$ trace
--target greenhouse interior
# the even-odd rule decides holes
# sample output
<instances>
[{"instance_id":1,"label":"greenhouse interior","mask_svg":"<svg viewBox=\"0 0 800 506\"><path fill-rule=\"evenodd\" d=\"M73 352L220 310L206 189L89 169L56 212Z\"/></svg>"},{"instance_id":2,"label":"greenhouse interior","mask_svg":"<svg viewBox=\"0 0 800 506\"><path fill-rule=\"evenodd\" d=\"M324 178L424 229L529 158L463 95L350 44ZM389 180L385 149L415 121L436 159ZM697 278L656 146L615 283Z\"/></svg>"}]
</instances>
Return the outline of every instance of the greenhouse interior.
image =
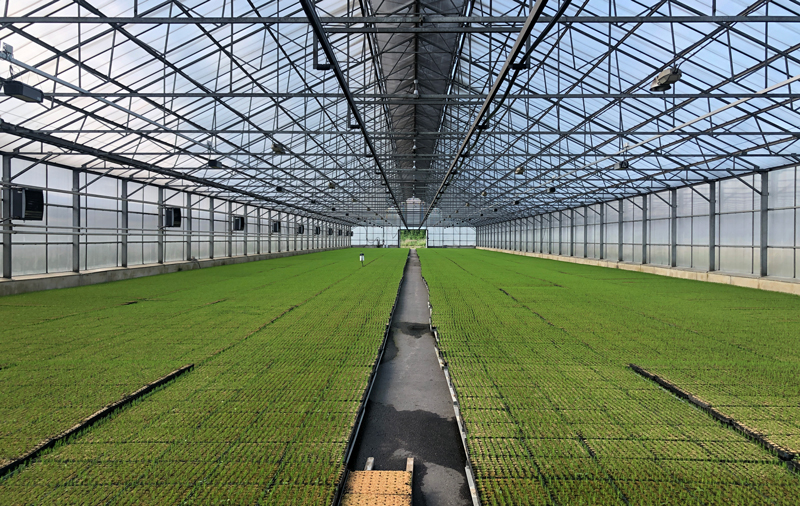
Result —
<instances>
[{"instance_id":1,"label":"greenhouse interior","mask_svg":"<svg viewBox=\"0 0 800 506\"><path fill-rule=\"evenodd\" d=\"M6 0L0 23L0 258L0 505L315 505L346 506L797 505L800 486L800 0L102 0Z\"/></svg>"}]
</instances>

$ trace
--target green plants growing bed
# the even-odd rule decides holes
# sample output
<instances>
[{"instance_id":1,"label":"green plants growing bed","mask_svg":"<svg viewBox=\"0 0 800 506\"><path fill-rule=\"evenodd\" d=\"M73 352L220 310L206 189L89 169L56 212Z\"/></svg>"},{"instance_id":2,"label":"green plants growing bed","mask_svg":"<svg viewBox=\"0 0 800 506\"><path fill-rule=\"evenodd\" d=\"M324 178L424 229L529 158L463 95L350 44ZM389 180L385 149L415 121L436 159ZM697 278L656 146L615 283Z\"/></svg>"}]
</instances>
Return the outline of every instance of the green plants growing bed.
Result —
<instances>
[{"instance_id":1,"label":"green plants growing bed","mask_svg":"<svg viewBox=\"0 0 800 506\"><path fill-rule=\"evenodd\" d=\"M37 321L17 322L17 331L29 337L27 343L5 336L2 347L13 351L15 366L0 371L19 385L0 400L7 412L24 405L28 417L1 418L5 455L11 457L31 443L159 375L191 360L196 363L195 369L46 454L0 481L0 502L39 503L64 502L154 504L264 501L273 504L318 504L330 500L343 467L344 450L384 333L407 252L395 249L377 250L363 269L349 251L328 252L73 289L0 299L5 315L13 315L16 308ZM86 304L77 302L84 291Z\"/></svg>"},{"instance_id":2,"label":"green plants growing bed","mask_svg":"<svg viewBox=\"0 0 800 506\"><path fill-rule=\"evenodd\" d=\"M800 480L777 456L630 370L628 363L636 363L748 421L747 425L772 430L788 446L800 432L800 378L794 373L800 361L800 298L796 296L476 250L420 250L422 272L429 285L434 325L438 326L441 349L454 382L468 434L468 447L483 504L761 504L793 504L800 491Z\"/></svg>"}]
</instances>

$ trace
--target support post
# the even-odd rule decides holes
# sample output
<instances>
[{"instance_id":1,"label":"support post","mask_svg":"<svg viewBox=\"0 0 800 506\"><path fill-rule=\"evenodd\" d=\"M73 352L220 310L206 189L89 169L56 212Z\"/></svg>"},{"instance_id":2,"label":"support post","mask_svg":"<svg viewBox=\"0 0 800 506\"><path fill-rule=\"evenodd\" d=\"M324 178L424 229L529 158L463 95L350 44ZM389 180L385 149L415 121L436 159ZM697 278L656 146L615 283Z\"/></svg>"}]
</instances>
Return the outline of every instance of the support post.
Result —
<instances>
[{"instance_id":1,"label":"support post","mask_svg":"<svg viewBox=\"0 0 800 506\"><path fill-rule=\"evenodd\" d=\"M642 256L641 263L646 265L647 261L647 247L648 213L648 196L644 195L642 198Z\"/></svg>"},{"instance_id":2,"label":"support post","mask_svg":"<svg viewBox=\"0 0 800 506\"><path fill-rule=\"evenodd\" d=\"M255 210L256 224L256 254L259 255L261 254L261 247L262 231L261 220L262 212L262 208L256 206Z\"/></svg>"},{"instance_id":3,"label":"support post","mask_svg":"<svg viewBox=\"0 0 800 506\"><path fill-rule=\"evenodd\" d=\"M232 258L233 254L233 222L232 202L227 200L227 256Z\"/></svg>"},{"instance_id":4,"label":"support post","mask_svg":"<svg viewBox=\"0 0 800 506\"><path fill-rule=\"evenodd\" d=\"M248 254L248 206L244 204L243 209L244 222L243 239L243 253L246 257Z\"/></svg>"},{"instance_id":5,"label":"support post","mask_svg":"<svg viewBox=\"0 0 800 506\"><path fill-rule=\"evenodd\" d=\"M72 239L72 271L76 273L80 272L80 240L81 236L80 203L80 171L72 169L72 227L73 232ZM88 240L87 247L88 249Z\"/></svg>"},{"instance_id":6,"label":"support post","mask_svg":"<svg viewBox=\"0 0 800 506\"><path fill-rule=\"evenodd\" d=\"M158 187L157 192L158 195L157 200L158 213L157 222L157 228L158 232L157 239L157 260L159 264L164 264L164 237L165 231L163 226L164 220L164 212L163 208L164 198L164 192L162 187Z\"/></svg>"},{"instance_id":7,"label":"support post","mask_svg":"<svg viewBox=\"0 0 800 506\"><path fill-rule=\"evenodd\" d=\"M716 270L716 221L717 205L716 192L717 185L716 181L709 182L709 239L708 262L708 271L711 272Z\"/></svg>"},{"instance_id":8,"label":"support post","mask_svg":"<svg viewBox=\"0 0 800 506\"><path fill-rule=\"evenodd\" d=\"M605 254L605 211L606 203L600 203L599 206L600 207L599 214L599 259L605 259L606 255Z\"/></svg>"},{"instance_id":9,"label":"support post","mask_svg":"<svg viewBox=\"0 0 800 506\"><path fill-rule=\"evenodd\" d=\"M281 237L283 232L281 225L278 226L281 227L278 232L277 247L278 252L282 251ZM280 225L281 221L281 212L278 212L277 215L278 222Z\"/></svg>"},{"instance_id":10,"label":"support post","mask_svg":"<svg viewBox=\"0 0 800 506\"><path fill-rule=\"evenodd\" d=\"M768 276L768 240L769 236L768 231L769 189L769 173L766 171L761 172L760 221L760 276Z\"/></svg>"},{"instance_id":11,"label":"support post","mask_svg":"<svg viewBox=\"0 0 800 506\"><path fill-rule=\"evenodd\" d=\"M575 256L575 210L574 208L570 210L570 233L569 242L570 240L569 256Z\"/></svg>"},{"instance_id":12,"label":"support post","mask_svg":"<svg viewBox=\"0 0 800 506\"><path fill-rule=\"evenodd\" d=\"M124 179L121 182L121 194L122 198L121 203L121 214L120 218L122 231L120 240L121 246L120 258L121 262L121 267L128 267L128 252L129 230L129 204L128 181Z\"/></svg>"},{"instance_id":13,"label":"support post","mask_svg":"<svg viewBox=\"0 0 800 506\"><path fill-rule=\"evenodd\" d=\"M584 214L583 218L584 223L583 246L583 257L588 259L588 223L589 207L584 205Z\"/></svg>"},{"instance_id":14,"label":"support post","mask_svg":"<svg viewBox=\"0 0 800 506\"><path fill-rule=\"evenodd\" d=\"M192 250L192 196L189 192L186 195L186 215L185 219L186 223L186 235L185 239L186 249L186 260L189 261L193 259Z\"/></svg>"},{"instance_id":15,"label":"support post","mask_svg":"<svg viewBox=\"0 0 800 506\"><path fill-rule=\"evenodd\" d=\"M267 223L268 227L267 234L267 253L272 253L272 222L273 224L272 215L272 211L268 209L267 212Z\"/></svg>"},{"instance_id":16,"label":"support post","mask_svg":"<svg viewBox=\"0 0 800 506\"><path fill-rule=\"evenodd\" d=\"M209 258L214 260L215 254L214 248L215 244L215 199L210 196L209 201Z\"/></svg>"},{"instance_id":17,"label":"support post","mask_svg":"<svg viewBox=\"0 0 800 506\"><path fill-rule=\"evenodd\" d=\"M677 189L671 189L670 193L671 212L670 221L670 267L677 267Z\"/></svg>"},{"instance_id":18,"label":"support post","mask_svg":"<svg viewBox=\"0 0 800 506\"><path fill-rule=\"evenodd\" d=\"M3 154L2 159L2 180L3 184L2 191L2 217L4 221L2 223L2 242L3 246L2 259L2 274L4 278L10 279L12 276L12 234L13 228L9 218L11 215L11 191L9 185L11 181L11 157Z\"/></svg>"},{"instance_id":19,"label":"support post","mask_svg":"<svg viewBox=\"0 0 800 506\"><path fill-rule=\"evenodd\" d=\"M618 201L618 262L622 262L624 258L623 255L623 245L624 247L623 239L624 221L623 216L624 202L623 198Z\"/></svg>"}]
</instances>

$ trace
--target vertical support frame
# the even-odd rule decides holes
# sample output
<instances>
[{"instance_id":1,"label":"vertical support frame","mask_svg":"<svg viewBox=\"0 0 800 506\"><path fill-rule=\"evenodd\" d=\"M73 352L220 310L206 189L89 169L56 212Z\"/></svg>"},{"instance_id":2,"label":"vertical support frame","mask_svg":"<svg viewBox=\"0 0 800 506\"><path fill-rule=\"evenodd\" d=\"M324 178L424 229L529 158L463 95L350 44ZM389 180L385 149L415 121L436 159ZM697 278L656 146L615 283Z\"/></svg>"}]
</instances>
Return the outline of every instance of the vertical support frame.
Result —
<instances>
[{"instance_id":1,"label":"vertical support frame","mask_svg":"<svg viewBox=\"0 0 800 506\"><path fill-rule=\"evenodd\" d=\"M708 271L711 272L716 270L716 240L717 234L716 227L717 221L716 217L717 213L717 183L713 181L709 183L709 234L708 267Z\"/></svg>"},{"instance_id":2,"label":"vertical support frame","mask_svg":"<svg viewBox=\"0 0 800 506\"><path fill-rule=\"evenodd\" d=\"M605 211L606 203L600 203L599 206L600 207L599 214L599 259L605 259L606 255L605 254Z\"/></svg>"},{"instance_id":3,"label":"vertical support frame","mask_svg":"<svg viewBox=\"0 0 800 506\"><path fill-rule=\"evenodd\" d=\"M121 249L120 255L121 267L128 268L128 253L129 231L129 203L128 180L124 179L121 182L121 195L122 199L121 204L121 214L120 218L121 224L121 235L120 239Z\"/></svg>"},{"instance_id":4,"label":"vertical support frame","mask_svg":"<svg viewBox=\"0 0 800 506\"><path fill-rule=\"evenodd\" d=\"M3 245L2 260L2 274L4 278L10 279L12 276L12 237L13 227L9 218L11 215L11 191L10 187L11 177L11 157L7 155L2 155L2 180L3 184L2 191L2 241Z\"/></svg>"},{"instance_id":5,"label":"vertical support frame","mask_svg":"<svg viewBox=\"0 0 800 506\"><path fill-rule=\"evenodd\" d=\"M760 201L760 276L768 276L768 241L769 235L768 231L769 195L769 172L765 171L761 172Z\"/></svg>"},{"instance_id":6,"label":"vertical support frame","mask_svg":"<svg viewBox=\"0 0 800 506\"><path fill-rule=\"evenodd\" d=\"M677 267L677 189L670 189L670 267Z\"/></svg>"},{"instance_id":7,"label":"vertical support frame","mask_svg":"<svg viewBox=\"0 0 800 506\"><path fill-rule=\"evenodd\" d=\"M209 258L214 260L215 254L214 248L215 244L215 200L213 197L209 197L210 220L209 223Z\"/></svg>"},{"instance_id":8,"label":"vertical support frame","mask_svg":"<svg viewBox=\"0 0 800 506\"><path fill-rule=\"evenodd\" d=\"M618 256L617 261L622 262L624 258L623 253L623 240L624 220L623 215L624 203L624 199L620 199L618 202Z\"/></svg>"},{"instance_id":9,"label":"vertical support frame","mask_svg":"<svg viewBox=\"0 0 800 506\"><path fill-rule=\"evenodd\" d=\"M157 208L158 206L157 228L158 232L157 239L157 246L158 264L164 264L165 234L165 230L163 226L164 220L164 189L159 186L157 191L158 195Z\"/></svg>"},{"instance_id":10,"label":"vertical support frame","mask_svg":"<svg viewBox=\"0 0 800 506\"><path fill-rule=\"evenodd\" d=\"M648 242L647 232L648 230L648 195L644 195L642 198L642 243L641 245L642 249L642 253L641 264L647 264Z\"/></svg>"},{"instance_id":11,"label":"vertical support frame","mask_svg":"<svg viewBox=\"0 0 800 506\"><path fill-rule=\"evenodd\" d=\"M186 223L186 235L185 240L186 260L189 261L193 259L192 250L192 194L187 192L186 197L186 215L185 219Z\"/></svg>"},{"instance_id":12,"label":"vertical support frame","mask_svg":"<svg viewBox=\"0 0 800 506\"><path fill-rule=\"evenodd\" d=\"M72 246L71 250L72 258L72 272L76 273L80 272L80 253L81 223L80 214L81 216L80 201L80 171L73 169L72 174ZM87 250L88 248L88 240L87 242Z\"/></svg>"},{"instance_id":13,"label":"vertical support frame","mask_svg":"<svg viewBox=\"0 0 800 506\"><path fill-rule=\"evenodd\" d=\"M232 258L233 254L233 216L232 207L233 205L231 201L227 201L227 226L227 256Z\"/></svg>"},{"instance_id":14,"label":"vertical support frame","mask_svg":"<svg viewBox=\"0 0 800 506\"><path fill-rule=\"evenodd\" d=\"M244 256L248 256L248 226L249 210L247 205L244 205L243 208L244 223L243 238L243 252Z\"/></svg>"}]
</instances>

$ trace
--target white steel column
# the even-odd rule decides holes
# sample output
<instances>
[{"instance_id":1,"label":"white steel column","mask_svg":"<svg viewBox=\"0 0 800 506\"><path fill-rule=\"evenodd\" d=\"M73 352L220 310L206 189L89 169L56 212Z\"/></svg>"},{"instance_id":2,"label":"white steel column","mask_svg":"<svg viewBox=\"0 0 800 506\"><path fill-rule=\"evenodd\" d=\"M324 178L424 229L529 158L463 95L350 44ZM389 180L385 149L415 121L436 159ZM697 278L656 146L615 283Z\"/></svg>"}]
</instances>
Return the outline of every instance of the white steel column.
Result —
<instances>
[{"instance_id":1,"label":"white steel column","mask_svg":"<svg viewBox=\"0 0 800 506\"><path fill-rule=\"evenodd\" d=\"M677 267L677 189L670 189L670 201L671 205L670 214L670 267Z\"/></svg>"},{"instance_id":2,"label":"white steel column","mask_svg":"<svg viewBox=\"0 0 800 506\"><path fill-rule=\"evenodd\" d=\"M227 229L228 233L227 238L227 256L232 258L233 254L233 221L232 202L227 200Z\"/></svg>"},{"instance_id":3,"label":"white steel column","mask_svg":"<svg viewBox=\"0 0 800 506\"><path fill-rule=\"evenodd\" d=\"M244 204L243 209L244 224L243 233L243 253L246 257L248 254L248 206Z\"/></svg>"},{"instance_id":4,"label":"white steel column","mask_svg":"<svg viewBox=\"0 0 800 506\"><path fill-rule=\"evenodd\" d=\"M708 262L708 271L716 271L716 218L717 204L716 191L717 185L715 181L709 182L709 239Z\"/></svg>"},{"instance_id":5,"label":"white steel column","mask_svg":"<svg viewBox=\"0 0 800 506\"><path fill-rule=\"evenodd\" d=\"M11 176L11 157L3 154L2 159L2 182L4 183L2 189L2 241L3 245L2 260L2 274L4 278L12 278L12 225L9 218L11 215L11 192L10 188ZM76 234L75 229L72 234Z\"/></svg>"},{"instance_id":6,"label":"white steel column","mask_svg":"<svg viewBox=\"0 0 800 506\"><path fill-rule=\"evenodd\" d=\"M128 267L128 256L129 208L128 181L124 178L121 182L121 209L120 222L121 234L120 241L121 247L120 255L121 267Z\"/></svg>"},{"instance_id":7,"label":"white steel column","mask_svg":"<svg viewBox=\"0 0 800 506\"><path fill-rule=\"evenodd\" d=\"M769 173L766 171L761 172L760 205L760 276L768 276L768 228L769 190Z\"/></svg>"},{"instance_id":8,"label":"white steel column","mask_svg":"<svg viewBox=\"0 0 800 506\"><path fill-rule=\"evenodd\" d=\"M273 222L272 211L269 209L267 209L267 226L268 224L267 239L268 242L267 247L267 253L272 253L272 232Z\"/></svg>"},{"instance_id":9,"label":"white steel column","mask_svg":"<svg viewBox=\"0 0 800 506\"><path fill-rule=\"evenodd\" d=\"M642 198L642 256L641 263L646 265L647 261L647 250L648 252L647 243L648 207L648 196L644 195Z\"/></svg>"},{"instance_id":10,"label":"white steel column","mask_svg":"<svg viewBox=\"0 0 800 506\"><path fill-rule=\"evenodd\" d=\"M259 255L261 254L262 230L261 218L263 210L261 207L256 207L256 254Z\"/></svg>"},{"instance_id":11,"label":"white steel column","mask_svg":"<svg viewBox=\"0 0 800 506\"><path fill-rule=\"evenodd\" d=\"M584 206L583 220L584 222L583 247L583 257L588 259L588 224L589 206Z\"/></svg>"},{"instance_id":12,"label":"white steel column","mask_svg":"<svg viewBox=\"0 0 800 506\"><path fill-rule=\"evenodd\" d=\"M209 199L210 221L209 219L209 258L214 259L215 254L214 250L215 242L215 200L212 196Z\"/></svg>"},{"instance_id":13,"label":"white steel column","mask_svg":"<svg viewBox=\"0 0 800 506\"><path fill-rule=\"evenodd\" d=\"M569 256L575 256L575 210L574 208L570 210L570 251Z\"/></svg>"},{"instance_id":14,"label":"white steel column","mask_svg":"<svg viewBox=\"0 0 800 506\"><path fill-rule=\"evenodd\" d=\"M624 200L620 199L618 202L618 261L621 262L623 261L623 237L624 221L623 216Z\"/></svg>"},{"instance_id":15,"label":"white steel column","mask_svg":"<svg viewBox=\"0 0 800 506\"><path fill-rule=\"evenodd\" d=\"M558 255L562 257L563 253L562 247L563 239L562 235L563 225L562 221L563 219L563 213L560 211L558 211Z\"/></svg>"},{"instance_id":16,"label":"white steel column","mask_svg":"<svg viewBox=\"0 0 800 506\"><path fill-rule=\"evenodd\" d=\"M164 191L162 187L157 188L158 195L157 199L158 203L158 209L157 228L158 232L157 239L157 249L158 263L162 264L164 263L165 235L165 231L163 226L164 222Z\"/></svg>"},{"instance_id":17,"label":"white steel column","mask_svg":"<svg viewBox=\"0 0 800 506\"><path fill-rule=\"evenodd\" d=\"M80 271L80 244L81 236L80 203L80 171L73 169L72 172L72 228L73 232L72 239L72 271L76 273ZM163 257L162 248L163 238L159 235L160 246L159 247L159 258ZM162 193L159 193L159 201L162 199ZM159 215L161 212L159 203ZM159 260L160 264L164 260ZM161 221L159 216L159 225ZM87 245L88 250L88 241L86 241Z\"/></svg>"},{"instance_id":18,"label":"white steel column","mask_svg":"<svg viewBox=\"0 0 800 506\"><path fill-rule=\"evenodd\" d=\"M604 224L605 216L605 203L600 203L599 222L599 259L605 259L605 222Z\"/></svg>"},{"instance_id":19,"label":"white steel column","mask_svg":"<svg viewBox=\"0 0 800 506\"><path fill-rule=\"evenodd\" d=\"M185 219L186 223L186 259L187 261L192 259L192 215L191 211L192 207L192 196L190 193L186 193L186 215Z\"/></svg>"}]
</instances>

